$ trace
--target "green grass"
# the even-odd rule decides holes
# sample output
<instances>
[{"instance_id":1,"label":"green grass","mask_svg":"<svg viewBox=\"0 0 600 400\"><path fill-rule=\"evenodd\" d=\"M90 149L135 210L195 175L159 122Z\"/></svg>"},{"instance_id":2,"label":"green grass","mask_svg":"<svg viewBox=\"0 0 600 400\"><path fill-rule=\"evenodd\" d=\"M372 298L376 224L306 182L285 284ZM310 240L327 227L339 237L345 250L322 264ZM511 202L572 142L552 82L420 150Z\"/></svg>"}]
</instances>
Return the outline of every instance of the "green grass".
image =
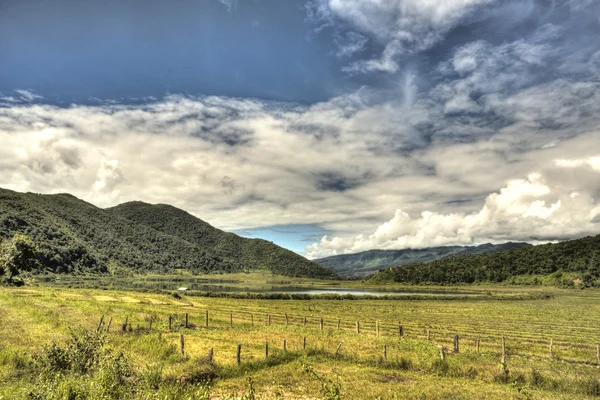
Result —
<instances>
[{"instance_id":1,"label":"green grass","mask_svg":"<svg viewBox=\"0 0 600 400\"><path fill-rule=\"evenodd\" d=\"M492 296L491 300L408 300L404 301L372 300L258 300L183 296L180 300L169 295L118 290L71 289L48 286L31 286L22 288L0 288L0 399L25 399L33 389L54 393L56 399L66 399L73 393L87 394L90 399L113 393L112 398L205 398L208 392L220 399L234 396L251 398L250 377L256 398L335 398L338 387L343 399L383 398L388 399L577 399L596 398L600 389L596 364L596 344L600 342L600 292L551 289L552 298L542 300L504 301ZM111 331L106 335L102 362L88 374L64 373L63 378L41 382L34 362L53 341L64 348L71 340L71 333L80 329L95 330L102 314L106 323L112 316ZM451 349L454 334L460 335L460 354L448 354L444 362L439 359L439 345ZM508 373L500 368L501 336L507 339ZM128 376L122 375L116 356L122 353L131 372ZM121 386L131 389L121 394L110 392L121 375L125 376ZM236 363L236 344L242 344L242 365ZM134 331L123 333L119 332L126 317ZM214 352L214 366L207 365L205 359L211 347ZM485 287L493 293L506 293L516 289ZM179 344L181 333L185 338L185 355L180 355ZM478 337L481 341L480 352L475 352L474 343ZM209 329L205 328L205 311L209 310ZM520 288L519 293L539 293L535 290ZM269 359L265 360L265 344L269 341ZM548 345L552 338L554 357L550 356ZM398 324L403 325L404 337L398 335ZM356 333L356 319L361 324L361 334ZM168 329L169 314L173 316L172 329ZM387 360L383 359L383 346L387 348ZM190 327L184 328L186 312ZM380 336L376 335L376 320L380 328ZM303 337L307 339L307 349L303 350ZM320 330L320 318L324 319L324 329ZM210 377L210 388L202 383ZM281 348L285 338L288 352ZM267 327L267 313L272 324Z\"/></svg>"}]
</instances>

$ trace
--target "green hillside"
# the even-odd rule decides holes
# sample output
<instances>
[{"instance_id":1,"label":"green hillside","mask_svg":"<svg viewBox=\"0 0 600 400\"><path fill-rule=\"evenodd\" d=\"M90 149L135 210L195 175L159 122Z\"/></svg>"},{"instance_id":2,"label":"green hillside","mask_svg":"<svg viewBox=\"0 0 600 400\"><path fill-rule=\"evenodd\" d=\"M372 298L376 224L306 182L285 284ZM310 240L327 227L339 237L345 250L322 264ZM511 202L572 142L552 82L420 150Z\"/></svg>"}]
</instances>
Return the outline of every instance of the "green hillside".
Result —
<instances>
[{"instance_id":1,"label":"green hillside","mask_svg":"<svg viewBox=\"0 0 600 400\"><path fill-rule=\"evenodd\" d=\"M197 237L170 234L121 216L114 210L101 209L68 194L48 195L21 193L0 189L0 239L7 239L18 233L23 233L31 237L39 248L37 256L40 270L46 270L58 273L106 273L110 268L119 267L142 273L151 272L164 273L178 269L184 269L195 273L216 272L234 272L261 267L289 276L325 277L331 275L328 271L296 254L268 242L253 244L248 244L255 241L222 232L194 217L195 232L199 234L203 229L206 233L204 240L195 241ZM171 220L169 212L181 211L169 206L160 206L157 213L150 217L166 221ZM227 248L227 239L232 240L231 253L215 250L215 243ZM241 248L250 249L242 254Z\"/></svg>"},{"instance_id":2,"label":"green hillside","mask_svg":"<svg viewBox=\"0 0 600 400\"><path fill-rule=\"evenodd\" d=\"M222 231L186 212L169 205L153 205L140 202L129 202L107 210L118 216L169 235L183 239L206 250L208 254L221 257L244 269L262 269L266 268L276 273L291 276L303 276L323 278L335 277L332 273L315 263L295 253L261 239L253 239L243 238L232 233Z\"/></svg>"},{"instance_id":3,"label":"green hillside","mask_svg":"<svg viewBox=\"0 0 600 400\"><path fill-rule=\"evenodd\" d=\"M551 275L559 284L567 286L577 283L584 286L597 286L600 282L600 235L558 243L524 247L496 253L465 255L454 255L426 263L418 262L379 271L368 280L372 283L383 283L398 282L414 284L432 283L437 284L464 284L484 282L498 282L538 284L540 277Z\"/></svg>"},{"instance_id":4,"label":"green hillside","mask_svg":"<svg viewBox=\"0 0 600 400\"><path fill-rule=\"evenodd\" d=\"M315 260L320 265L336 273L341 276L351 278L367 276L385 268L402 265L415 262L428 262L451 255L460 254L478 254L502 251L524 246L530 246L526 243L516 243L511 242L499 245L485 244L477 246L453 246L435 247L420 249L388 250L371 250L358 253L333 256Z\"/></svg>"}]
</instances>

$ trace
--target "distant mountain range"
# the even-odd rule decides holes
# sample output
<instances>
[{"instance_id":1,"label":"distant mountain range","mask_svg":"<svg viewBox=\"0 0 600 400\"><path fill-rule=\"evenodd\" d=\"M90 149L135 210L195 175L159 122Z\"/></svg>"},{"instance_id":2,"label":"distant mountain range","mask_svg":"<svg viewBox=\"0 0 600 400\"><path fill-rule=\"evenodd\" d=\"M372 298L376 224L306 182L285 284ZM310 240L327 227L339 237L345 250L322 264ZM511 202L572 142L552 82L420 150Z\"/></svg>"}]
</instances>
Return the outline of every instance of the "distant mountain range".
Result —
<instances>
[{"instance_id":1,"label":"distant mountain range","mask_svg":"<svg viewBox=\"0 0 600 400\"><path fill-rule=\"evenodd\" d=\"M315 260L318 264L343 277L352 278L365 277L385 268L394 267L415 262L428 262L452 255L480 254L498 252L531 245L527 243L517 242L509 242L500 245L484 244L477 246L452 246L434 247L422 249L387 250L372 250L351 254L338 255Z\"/></svg>"},{"instance_id":2,"label":"distant mountain range","mask_svg":"<svg viewBox=\"0 0 600 400\"><path fill-rule=\"evenodd\" d=\"M492 283L507 282L511 284L524 284L531 285L546 284L569 287L576 286L581 287L600 286L600 235L589 237L556 243L532 246L524 246L500 252L477 254L458 254L428 262L415 262L381 270L368 280L372 283L440 284L445 285L466 284L486 282Z\"/></svg>"},{"instance_id":3,"label":"distant mountain range","mask_svg":"<svg viewBox=\"0 0 600 400\"><path fill-rule=\"evenodd\" d=\"M110 271L126 271L163 273L185 270L195 273L211 273L234 272L264 269L287 276L322 278L332 278L336 275L314 262L265 240L244 238L218 229L184 211L168 205L152 205L140 202L132 202L108 209L102 209L68 194L47 195L28 193L20 193L0 188L0 239L8 239L18 232L31 237L39 248L38 257L40 269L60 273L106 273Z\"/></svg>"}]
</instances>

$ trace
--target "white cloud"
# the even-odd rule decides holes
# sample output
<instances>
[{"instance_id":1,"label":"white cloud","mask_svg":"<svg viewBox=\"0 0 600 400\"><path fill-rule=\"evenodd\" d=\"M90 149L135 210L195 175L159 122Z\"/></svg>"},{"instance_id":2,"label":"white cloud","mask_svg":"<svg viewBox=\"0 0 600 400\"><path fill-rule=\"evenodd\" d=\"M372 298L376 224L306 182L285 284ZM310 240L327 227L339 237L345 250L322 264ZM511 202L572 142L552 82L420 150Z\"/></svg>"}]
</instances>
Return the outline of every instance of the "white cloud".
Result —
<instances>
[{"instance_id":1,"label":"white cloud","mask_svg":"<svg viewBox=\"0 0 600 400\"><path fill-rule=\"evenodd\" d=\"M394 73L398 71L397 56L426 50L442 40L445 35L480 7L494 2L494 0L371 0L367 1L359 0L318 0L311 3L309 18L330 24L336 19L344 21L349 24L357 31L372 37L384 47L380 58L356 62L345 69L351 72L370 72L374 71Z\"/></svg>"},{"instance_id":2,"label":"white cloud","mask_svg":"<svg viewBox=\"0 0 600 400\"><path fill-rule=\"evenodd\" d=\"M574 234L581 236L589 234L596 234L600 228L594 219L600 214L600 199L585 191L590 189L585 187L578 191L559 182L549 182L539 174L533 173L525 179L510 181L504 188L487 196L481 209L477 212L444 214L437 212L425 211L416 217L412 217L401 209L397 209L392 219L380 225L369 236L361 235L345 238L324 236L320 242L307 247L307 257L318 258L332 255L358 252L374 248L383 249L423 248L431 246L458 245L470 245L491 242L499 243L511 240L540 241L549 241L567 238Z\"/></svg>"},{"instance_id":3,"label":"white cloud","mask_svg":"<svg viewBox=\"0 0 600 400\"><path fill-rule=\"evenodd\" d=\"M595 157L590 157L583 159L559 159L555 161L555 164L560 167L569 168L575 168L584 166L588 166L596 171L600 172L600 155Z\"/></svg>"},{"instance_id":4,"label":"white cloud","mask_svg":"<svg viewBox=\"0 0 600 400\"><path fill-rule=\"evenodd\" d=\"M15 91L21 98L21 99L27 102L31 102L38 99L43 99L43 96L36 94L32 91L31 90L26 90L20 89Z\"/></svg>"}]
</instances>

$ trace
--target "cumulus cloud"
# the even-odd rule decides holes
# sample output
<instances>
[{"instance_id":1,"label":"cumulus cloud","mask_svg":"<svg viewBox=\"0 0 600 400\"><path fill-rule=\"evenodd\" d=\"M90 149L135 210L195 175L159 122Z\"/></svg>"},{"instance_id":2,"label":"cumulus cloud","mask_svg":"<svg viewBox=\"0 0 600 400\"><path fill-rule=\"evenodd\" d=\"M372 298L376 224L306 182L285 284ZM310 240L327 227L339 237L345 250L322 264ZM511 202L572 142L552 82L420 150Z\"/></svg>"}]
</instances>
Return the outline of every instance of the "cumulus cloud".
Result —
<instances>
[{"instance_id":1,"label":"cumulus cloud","mask_svg":"<svg viewBox=\"0 0 600 400\"><path fill-rule=\"evenodd\" d=\"M565 239L577 235L597 234L600 228L596 222L600 213L600 198L592 196L589 187L578 188L577 185L566 185L562 182L550 182L538 173L532 173L525 179L514 180L498 191L487 196L481 209L472 213L455 213L445 214L426 210L416 217L412 217L401 209L397 209L392 219L380 225L370 234L345 238L324 236L321 241L306 248L308 258L315 258L362 251L374 248L387 249L422 248L433 246L456 245L471 245L489 242L500 243L512 240L537 241L549 241Z\"/></svg>"}]
</instances>

